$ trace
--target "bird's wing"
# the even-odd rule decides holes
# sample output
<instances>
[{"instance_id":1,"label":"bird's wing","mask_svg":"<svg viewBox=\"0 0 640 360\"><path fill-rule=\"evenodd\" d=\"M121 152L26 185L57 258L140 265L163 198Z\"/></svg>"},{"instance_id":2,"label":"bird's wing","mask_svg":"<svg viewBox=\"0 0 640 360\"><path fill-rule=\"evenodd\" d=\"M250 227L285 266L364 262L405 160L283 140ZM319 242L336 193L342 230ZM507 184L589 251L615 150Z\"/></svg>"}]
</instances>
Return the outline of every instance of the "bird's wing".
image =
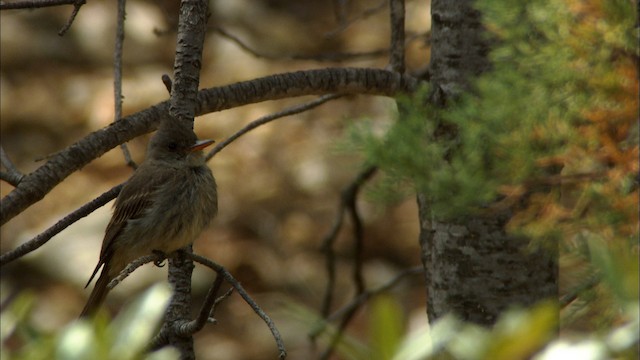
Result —
<instances>
[{"instance_id":1,"label":"bird's wing","mask_svg":"<svg viewBox=\"0 0 640 360\"><path fill-rule=\"evenodd\" d=\"M142 217L146 210L152 206L155 193L160 185L166 183L168 177L171 176L171 172L156 168L153 174L147 175L147 169L143 168L144 163L129 180L123 188L116 201L113 215L106 229L101 251L99 261L90 278L87 284L89 284L103 265L109 262L114 250L113 245L114 241L121 233L129 220L136 219Z\"/></svg>"}]
</instances>

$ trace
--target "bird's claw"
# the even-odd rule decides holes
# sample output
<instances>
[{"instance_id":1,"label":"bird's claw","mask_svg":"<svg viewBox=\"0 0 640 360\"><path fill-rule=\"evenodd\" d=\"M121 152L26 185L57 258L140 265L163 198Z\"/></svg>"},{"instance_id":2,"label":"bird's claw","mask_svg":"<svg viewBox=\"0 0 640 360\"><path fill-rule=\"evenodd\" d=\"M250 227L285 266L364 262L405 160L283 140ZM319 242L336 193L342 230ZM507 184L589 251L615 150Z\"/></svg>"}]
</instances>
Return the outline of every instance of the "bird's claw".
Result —
<instances>
[{"instance_id":1,"label":"bird's claw","mask_svg":"<svg viewBox=\"0 0 640 360\"><path fill-rule=\"evenodd\" d=\"M163 267L165 266L164 261L165 261L167 257L165 253L163 251L157 250L152 250L152 253L160 258L158 258L158 259L153 262L155 266L159 267Z\"/></svg>"}]
</instances>

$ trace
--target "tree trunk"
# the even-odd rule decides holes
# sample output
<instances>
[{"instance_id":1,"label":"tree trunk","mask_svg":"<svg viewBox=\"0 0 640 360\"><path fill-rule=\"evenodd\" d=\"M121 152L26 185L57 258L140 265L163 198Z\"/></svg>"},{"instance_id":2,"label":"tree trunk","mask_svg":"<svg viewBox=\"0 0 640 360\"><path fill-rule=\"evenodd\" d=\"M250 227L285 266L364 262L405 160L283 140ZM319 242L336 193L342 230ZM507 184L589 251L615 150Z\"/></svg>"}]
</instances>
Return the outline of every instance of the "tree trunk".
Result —
<instances>
[{"instance_id":1,"label":"tree trunk","mask_svg":"<svg viewBox=\"0 0 640 360\"><path fill-rule=\"evenodd\" d=\"M487 216L468 217L447 223L437 221L429 206L427 194L419 194L420 240L427 292L427 311L430 323L451 311L464 320L483 325L491 326L503 310L513 305L531 305L543 299L557 298L557 265L556 256L545 251L532 253L527 250L528 240L506 234L504 227L510 216L509 212ZM480 13L474 9L470 0L432 0L432 35L430 72L433 89L432 100L443 106L464 91L473 77L489 69L490 65L488 58L489 45L483 35Z\"/></svg>"}]
</instances>

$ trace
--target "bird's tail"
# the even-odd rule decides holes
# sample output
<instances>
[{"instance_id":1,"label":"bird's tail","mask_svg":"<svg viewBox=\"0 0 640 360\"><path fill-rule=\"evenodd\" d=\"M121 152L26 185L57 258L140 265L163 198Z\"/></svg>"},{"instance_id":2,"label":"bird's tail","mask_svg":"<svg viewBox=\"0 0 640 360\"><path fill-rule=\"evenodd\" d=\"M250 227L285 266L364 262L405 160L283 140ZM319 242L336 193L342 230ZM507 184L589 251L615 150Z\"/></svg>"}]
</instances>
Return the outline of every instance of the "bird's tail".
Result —
<instances>
[{"instance_id":1,"label":"bird's tail","mask_svg":"<svg viewBox=\"0 0 640 360\"><path fill-rule=\"evenodd\" d=\"M107 286L110 282L110 278L108 275L109 271L106 265L102 270L101 274L98 279L93 289L85 306L80 315L80 318L82 318L94 315L95 313L103 302L109 290Z\"/></svg>"}]
</instances>

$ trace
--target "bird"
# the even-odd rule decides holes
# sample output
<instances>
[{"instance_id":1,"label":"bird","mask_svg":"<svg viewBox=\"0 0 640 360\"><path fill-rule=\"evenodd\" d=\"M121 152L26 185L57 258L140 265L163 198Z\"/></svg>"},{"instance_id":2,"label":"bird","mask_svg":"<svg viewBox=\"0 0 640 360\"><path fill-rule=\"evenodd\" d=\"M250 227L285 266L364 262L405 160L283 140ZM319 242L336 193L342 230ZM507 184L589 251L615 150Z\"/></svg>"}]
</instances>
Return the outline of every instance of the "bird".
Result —
<instances>
[{"instance_id":1,"label":"bird","mask_svg":"<svg viewBox=\"0 0 640 360\"><path fill-rule=\"evenodd\" d=\"M209 224L218 212L216 181L211 170L206 164L202 151L206 147L212 144L213 140L198 140L191 127L174 118L167 118L162 120L156 132L150 140L145 159L127 181L116 199L112 216L106 228L98 263L85 287L88 287L97 274L102 269L88 300L80 315L81 318L90 316L96 313L109 291L108 284L131 262L143 256L159 252L169 254L192 243Z\"/></svg>"}]
</instances>

